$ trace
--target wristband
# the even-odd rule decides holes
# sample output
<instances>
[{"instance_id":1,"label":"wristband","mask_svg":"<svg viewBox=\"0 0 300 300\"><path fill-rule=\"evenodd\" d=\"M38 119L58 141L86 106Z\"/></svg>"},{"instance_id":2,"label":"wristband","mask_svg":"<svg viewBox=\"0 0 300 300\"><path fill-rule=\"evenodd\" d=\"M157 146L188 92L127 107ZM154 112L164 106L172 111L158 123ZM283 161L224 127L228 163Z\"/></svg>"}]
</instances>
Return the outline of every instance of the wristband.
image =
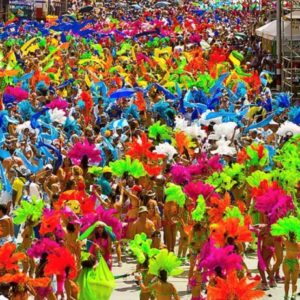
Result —
<instances>
[{"instance_id":1,"label":"wristband","mask_svg":"<svg viewBox=\"0 0 300 300\"><path fill-rule=\"evenodd\" d=\"M143 280L139 280L138 282L139 286L142 282L143 284Z\"/></svg>"}]
</instances>

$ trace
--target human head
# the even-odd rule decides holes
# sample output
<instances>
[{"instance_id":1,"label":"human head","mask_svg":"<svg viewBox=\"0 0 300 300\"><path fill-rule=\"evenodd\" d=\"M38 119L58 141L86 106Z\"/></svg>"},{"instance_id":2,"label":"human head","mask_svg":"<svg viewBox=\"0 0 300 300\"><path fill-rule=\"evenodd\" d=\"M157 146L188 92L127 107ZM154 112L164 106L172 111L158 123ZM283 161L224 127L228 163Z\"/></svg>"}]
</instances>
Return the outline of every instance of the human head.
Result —
<instances>
[{"instance_id":1,"label":"human head","mask_svg":"<svg viewBox=\"0 0 300 300\"><path fill-rule=\"evenodd\" d=\"M7 297L9 296L10 284L5 282L2 282L0 285L0 292L3 296Z\"/></svg>"},{"instance_id":2,"label":"human head","mask_svg":"<svg viewBox=\"0 0 300 300\"><path fill-rule=\"evenodd\" d=\"M3 204L0 204L0 217L1 217L7 214L7 206Z\"/></svg>"},{"instance_id":3,"label":"human head","mask_svg":"<svg viewBox=\"0 0 300 300\"><path fill-rule=\"evenodd\" d=\"M139 209L138 213L138 217L141 219L146 219L148 215L148 210L146 206L141 206Z\"/></svg>"},{"instance_id":4,"label":"human head","mask_svg":"<svg viewBox=\"0 0 300 300\"><path fill-rule=\"evenodd\" d=\"M167 283L167 272L164 270L160 270L159 272L159 276L158 276L161 281L165 283L166 281Z\"/></svg>"}]
</instances>

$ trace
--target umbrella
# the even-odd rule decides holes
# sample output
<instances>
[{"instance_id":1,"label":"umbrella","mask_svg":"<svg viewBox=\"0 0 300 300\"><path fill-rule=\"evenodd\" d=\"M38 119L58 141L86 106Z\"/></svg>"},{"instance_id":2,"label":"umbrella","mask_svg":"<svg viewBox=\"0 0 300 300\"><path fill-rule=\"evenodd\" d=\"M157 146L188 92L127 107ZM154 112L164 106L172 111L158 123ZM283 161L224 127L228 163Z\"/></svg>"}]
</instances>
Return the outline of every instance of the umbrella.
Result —
<instances>
[{"instance_id":1,"label":"umbrella","mask_svg":"<svg viewBox=\"0 0 300 300\"><path fill-rule=\"evenodd\" d=\"M142 10L142 7L136 4L130 6L137 10Z\"/></svg>"},{"instance_id":2,"label":"umbrella","mask_svg":"<svg viewBox=\"0 0 300 300\"><path fill-rule=\"evenodd\" d=\"M170 3L168 2L157 2L155 5L155 7L165 7L170 5Z\"/></svg>"},{"instance_id":3,"label":"umbrella","mask_svg":"<svg viewBox=\"0 0 300 300\"><path fill-rule=\"evenodd\" d=\"M92 6L86 6L82 7L79 11L79 13L89 13L93 11L94 7Z\"/></svg>"},{"instance_id":4,"label":"umbrella","mask_svg":"<svg viewBox=\"0 0 300 300\"><path fill-rule=\"evenodd\" d=\"M127 4L123 3L119 2L121 3L118 3L117 2L116 7L120 7L125 8L127 7Z\"/></svg>"}]
</instances>

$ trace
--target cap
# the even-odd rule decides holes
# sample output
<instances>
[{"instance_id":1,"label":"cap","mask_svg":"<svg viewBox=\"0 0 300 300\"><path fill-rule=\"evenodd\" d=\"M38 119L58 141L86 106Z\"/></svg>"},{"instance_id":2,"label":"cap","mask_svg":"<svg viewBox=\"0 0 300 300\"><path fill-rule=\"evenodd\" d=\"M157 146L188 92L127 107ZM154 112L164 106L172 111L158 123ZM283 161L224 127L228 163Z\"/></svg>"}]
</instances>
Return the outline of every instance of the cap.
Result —
<instances>
[{"instance_id":1,"label":"cap","mask_svg":"<svg viewBox=\"0 0 300 300\"><path fill-rule=\"evenodd\" d=\"M16 169L22 176L29 176L31 173L31 171L24 166L21 166Z\"/></svg>"},{"instance_id":2,"label":"cap","mask_svg":"<svg viewBox=\"0 0 300 300\"><path fill-rule=\"evenodd\" d=\"M147 212L148 214L148 210L146 206L141 206L140 208L139 206L138 215L144 212Z\"/></svg>"},{"instance_id":3,"label":"cap","mask_svg":"<svg viewBox=\"0 0 300 300\"><path fill-rule=\"evenodd\" d=\"M106 166L103 168L103 174L106 173L112 173L112 171L110 167Z\"/></svg>"},{"instance_id":4,"label":"cap","mask_svg":"<svg viewBox=\"0 0 300 300\"><path fill-rule=\"evenodd\" d=\"M130 189L131 191L135 191L140 192L142 191L142 187L138 185L135 185L131 188Z\"/></svg>"},{"instance_id":5,"label":"cap","mask_svg":"<svg viewBox=\"0 0 300 300\"><path fill-rule=\"evenodd\" d=\"M46 166L45 164L45 169L48 170L53 170L53 166L51 164L47 164Z\"/></svg>"}]
</instances>

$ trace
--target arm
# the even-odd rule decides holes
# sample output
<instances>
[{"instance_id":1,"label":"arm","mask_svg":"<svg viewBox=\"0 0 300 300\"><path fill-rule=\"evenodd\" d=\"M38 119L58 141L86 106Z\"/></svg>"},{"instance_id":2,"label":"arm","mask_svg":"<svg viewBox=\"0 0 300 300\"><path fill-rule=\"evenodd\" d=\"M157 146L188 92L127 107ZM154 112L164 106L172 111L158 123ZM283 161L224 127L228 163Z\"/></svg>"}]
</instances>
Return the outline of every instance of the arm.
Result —
<instances>
[{"instance_id":1,"label":"arm","mask_svg":"<svg viewBox=\"0 0 300 300\"><path fill-rule=\"evenodd\" d=\"M17 193L14 189L13 191L12 198L13 209L14 208L16 201Z\"/></svg>"},{"instance_id":2,"label":"arm","mask_svg":"<svg viewBox=\"0 0 300 300\"><path fill-rule=\"evenodd\" d=\"M52 194L53 194L51 190L48 188L49 178L49 177L44 181L43 186L43 187L46 192L50 198L52 198Z\"/></svg>"}]
</instances>

